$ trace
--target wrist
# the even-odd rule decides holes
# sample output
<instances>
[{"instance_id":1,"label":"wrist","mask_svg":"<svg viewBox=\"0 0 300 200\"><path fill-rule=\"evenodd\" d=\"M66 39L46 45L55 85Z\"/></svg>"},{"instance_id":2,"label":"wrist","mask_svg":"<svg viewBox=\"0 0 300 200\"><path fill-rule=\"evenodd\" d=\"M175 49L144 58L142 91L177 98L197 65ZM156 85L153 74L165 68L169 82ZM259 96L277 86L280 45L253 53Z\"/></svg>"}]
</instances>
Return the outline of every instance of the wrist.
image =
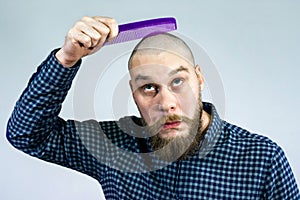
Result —
<instances>
[{"instance_id":1,"label":"wrist","mask_svg":"<svg viewBox=\"0 0 300 200\"><path fill-rule=\"evenodd\" d=\"M79 59L73 58L75 57L68 56L68 55L64 53L63 49L61 49L57 51L55 55L56 58L60 63L61 64L65 67L68 68L72 67L77 63Z\"/></svg>"}]
</instances>

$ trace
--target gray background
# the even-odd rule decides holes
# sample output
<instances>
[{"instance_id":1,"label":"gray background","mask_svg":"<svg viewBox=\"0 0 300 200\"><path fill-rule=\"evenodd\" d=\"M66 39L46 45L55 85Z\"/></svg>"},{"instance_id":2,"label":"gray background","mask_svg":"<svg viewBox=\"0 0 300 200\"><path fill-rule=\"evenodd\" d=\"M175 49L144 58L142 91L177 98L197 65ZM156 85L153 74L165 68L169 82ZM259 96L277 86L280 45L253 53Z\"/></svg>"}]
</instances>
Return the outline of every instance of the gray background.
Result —
<instances>
[{"instance_id":1,"label":"gray background","mask_svg":"<svg viewBox=\"0 0 300 200\"><path fill-rule=\"evenodd\" d=\"M10 0L5 1L1 0L0 4L0 42L1 46L0 91L0 124L1 128L0 145L0 198L4 200L28 199L32 200L69 199L101 199L102 194L100 186L96 181L89 177L67 169L32 158L16 150L9 145L5 138L6 123L16 101L36 67L48 54L53 49L62 45L66 33L75 21L86 15L101 15L115 17L119 23L124 23L144 19L168 16L176 17L178 24L178 32L189 37L202 46L213 61L222 79L225 93L225 113L224 118L228 121L241 126L249 130L267 136L279 144L284 150L295 174L298 184L300 180L300 160L298 154L300 150L299 140L300 88L299 72L300 32L300 1L284 0L258 0L250 1L235 0L219 1L215 0L205 1L154 0L148 1L135 0L129 1L72 0L32 1ZM61 115L66 118L74 118L72 99L73 88L64 105ZM101 116L96 115L99 120L112 118L111 108L103 103L94 107L103 110ZM119 67L126 68L125 60ZM107 86L107 91L112 90Z\"/></svg>"}]
</instances>

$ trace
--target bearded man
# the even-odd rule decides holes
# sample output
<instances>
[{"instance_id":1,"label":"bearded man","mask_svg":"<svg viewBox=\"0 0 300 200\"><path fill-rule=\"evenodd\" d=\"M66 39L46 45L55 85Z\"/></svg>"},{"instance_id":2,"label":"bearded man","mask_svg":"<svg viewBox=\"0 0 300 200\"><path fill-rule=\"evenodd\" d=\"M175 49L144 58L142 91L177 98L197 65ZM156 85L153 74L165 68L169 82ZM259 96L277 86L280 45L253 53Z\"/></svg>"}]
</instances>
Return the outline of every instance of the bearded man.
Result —
<instances>
[{"instance_id":1,"label":"bearded man","mask_svg":"<svg viewBox=\"0 0 300 200\"><path fill-rule=\"evenodd\" d=\"M204 87L204 83L200 68L194 61L192 52L182 39L170 34L160 34L143 38L133 50L128 63L128 67L131 79L130 84L134 100L140 113L140 117L125 117L115 121L99 121L91 120L80 122L73 120L64 120L58 116L62 104L81 63L81 58L97 52L107 40L113 40L118 34L117 22L113 18L103 17L84 17L75 24L68 33L62 48L53 51L39 67L19 99L9 120L7 128L7 138L13 146L35 157L73 169L88 175L98 180L107 199L265 199L300 199L299 191L292 171L282 149L268 138L255 134L222 120L212 104L202 102L201 93Z\"/></svg>"}]
</instances>

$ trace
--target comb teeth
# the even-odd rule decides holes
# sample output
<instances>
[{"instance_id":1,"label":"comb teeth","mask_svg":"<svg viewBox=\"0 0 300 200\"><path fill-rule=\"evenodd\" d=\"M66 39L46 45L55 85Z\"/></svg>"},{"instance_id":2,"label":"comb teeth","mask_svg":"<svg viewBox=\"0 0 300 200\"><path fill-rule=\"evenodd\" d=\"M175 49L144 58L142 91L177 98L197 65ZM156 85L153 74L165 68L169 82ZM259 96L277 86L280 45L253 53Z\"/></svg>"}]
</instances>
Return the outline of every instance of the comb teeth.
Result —
<instances>
[{"instance_id":1,"label":"comb teeth","mask_svg":"<svg viewBox=\"0 0 300 200\"><path fill-rule=\"evenodd\" d=\"M177 29L176 22L175 18L157 18L159 19L154 19L143 21L135 22L127 24L119 25L119 33L117 37L111 42L104 42L106 43L103 45L108 45L120 43L138 39L157 34L169 32Z\"/></svg>"}]
</instances>

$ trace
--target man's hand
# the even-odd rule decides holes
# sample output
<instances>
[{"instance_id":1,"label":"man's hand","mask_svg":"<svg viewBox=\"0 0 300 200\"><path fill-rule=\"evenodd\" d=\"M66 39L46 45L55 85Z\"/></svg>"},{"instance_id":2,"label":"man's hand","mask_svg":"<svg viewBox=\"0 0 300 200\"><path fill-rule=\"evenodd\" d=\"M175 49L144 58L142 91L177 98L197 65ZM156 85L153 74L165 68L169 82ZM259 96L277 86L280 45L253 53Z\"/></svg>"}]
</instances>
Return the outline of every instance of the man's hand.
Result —
<instances>
[{"instance_id":1,"label":"man's hand","mask_svg":"<svg viewBox=\"0 0 300 200\"><path fill-rule=\"evenodd\" d=\"M74 26L70 29L66 37L65 42L62 48L56 53L56 57L63 66L67 67L72 67L79 60L83 57L94 53L102 47L106 40L110 41L114 39L118 34L118 25L116 21L112 18L96 16L97 17L84 17L80 20L76 22Z\"/></svg>"}]
</instances>

